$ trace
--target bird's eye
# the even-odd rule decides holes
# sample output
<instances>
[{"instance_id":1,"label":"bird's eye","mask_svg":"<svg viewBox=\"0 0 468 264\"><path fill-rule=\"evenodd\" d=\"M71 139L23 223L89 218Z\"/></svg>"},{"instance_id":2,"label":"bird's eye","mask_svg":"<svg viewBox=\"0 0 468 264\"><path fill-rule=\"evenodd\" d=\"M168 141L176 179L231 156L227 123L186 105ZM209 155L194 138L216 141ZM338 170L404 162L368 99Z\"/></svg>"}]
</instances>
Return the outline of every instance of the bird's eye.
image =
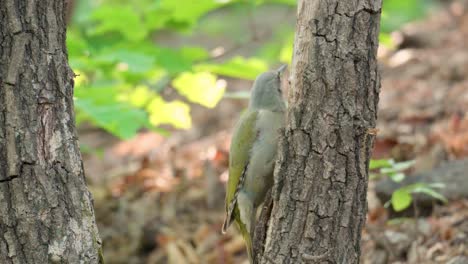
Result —
<instances>
[{"instance_id":1,"label":"bird's eye","mask_svg":"<svg viewBox=\"0 0 468 264\"><path fill-rule=\"evenodd\" d=\"M278 88L277 90L281 95L282 93L282 92L281 88Z\"/></svg>"}]
</instances>

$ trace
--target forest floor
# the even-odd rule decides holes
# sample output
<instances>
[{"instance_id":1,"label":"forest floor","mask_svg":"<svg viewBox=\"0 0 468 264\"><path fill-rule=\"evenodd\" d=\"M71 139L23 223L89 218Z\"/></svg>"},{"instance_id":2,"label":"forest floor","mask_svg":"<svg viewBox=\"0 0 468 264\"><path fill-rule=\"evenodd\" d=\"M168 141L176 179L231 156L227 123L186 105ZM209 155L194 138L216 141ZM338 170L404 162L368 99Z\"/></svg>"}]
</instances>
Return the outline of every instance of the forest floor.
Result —
<instances>
[{"instance_id":1,"label":"forest floor","mask_svg":"<svg viewBox=\"0 0 468 264\"><path fill-rule=\"evenodd\" d=\"M225 236L220 233L224 211L224 183L227 178L227 156L231 129L240 112L246 105L246 101L224 98L214 110L193 106L192 112L194 127L188 131L176 131L168 138L149 132L142 132L134 139L123 142L92 127L80 127L80 138L82 145L98 151L84 151L85 167L90 188L94 197L96 214L104 249L106 263L116 264L123 263L244 263L246 258L243 241L234 227ZM410 24L394 35L398 45L396 50L379 49L379 57L382 68L382 86L380 98L378 126L379 132L375 143L374 158L392 158L399 161L416 160L408 175L434 170L445 162L468 158L468 12L463 4L455 1L421 22ZM387 201L377 200L375 192L375 181L371 181L368 195L369 199L368 221L362 237L362 263L382 264L387 263L468 263L468 198L452 200L447 204L434 205L428 215L405 218L391 218L391 212L382 205ZM230 80L230 87L245 91L251 84L247 82Z\"/></svg>"}]
</instances>

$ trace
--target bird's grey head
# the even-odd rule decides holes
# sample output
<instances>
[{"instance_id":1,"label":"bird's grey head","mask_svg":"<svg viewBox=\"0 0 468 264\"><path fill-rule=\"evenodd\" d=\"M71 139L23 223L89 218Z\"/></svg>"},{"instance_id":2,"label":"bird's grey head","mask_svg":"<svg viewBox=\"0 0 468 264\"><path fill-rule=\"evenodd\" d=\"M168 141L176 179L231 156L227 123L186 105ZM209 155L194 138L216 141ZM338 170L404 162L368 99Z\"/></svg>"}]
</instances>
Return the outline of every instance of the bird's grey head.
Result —
<instances>
[{"instance_id":1,"label":"bird's grey head","mask_svg":"<svg viewBox=\"0 0 468 264\"><path fill-rule=\"evenodd\" d=\"M282 95L281 86L281 76L287 65L282 65L278 70L265 72L259 75L256 79L253 86L249 107L256 109L266 109L274 111L284 111L286 108L285 102Z\"/></svg>"}]
</instances>

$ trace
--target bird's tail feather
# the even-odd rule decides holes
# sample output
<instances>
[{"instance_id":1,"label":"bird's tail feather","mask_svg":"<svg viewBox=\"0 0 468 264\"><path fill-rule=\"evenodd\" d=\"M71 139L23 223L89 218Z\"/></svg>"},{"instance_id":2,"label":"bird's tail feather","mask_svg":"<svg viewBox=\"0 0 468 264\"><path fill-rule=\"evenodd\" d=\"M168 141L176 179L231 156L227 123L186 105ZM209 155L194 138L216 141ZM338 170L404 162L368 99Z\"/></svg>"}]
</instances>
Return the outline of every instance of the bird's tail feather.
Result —
<instances>
[{"instance_id":1,"label":"bird's tail feather","mask_svg":"<svg viewBox=\"0 0 468 264\"><path fill-rule=\"evenodd\" d=\"M240 231L243 237L245 242L249 260L249 263L254 264L252 238L250 231L248 230L247 229L245 225L240 223L239 226Z\"/></svg>"}]
</instances>

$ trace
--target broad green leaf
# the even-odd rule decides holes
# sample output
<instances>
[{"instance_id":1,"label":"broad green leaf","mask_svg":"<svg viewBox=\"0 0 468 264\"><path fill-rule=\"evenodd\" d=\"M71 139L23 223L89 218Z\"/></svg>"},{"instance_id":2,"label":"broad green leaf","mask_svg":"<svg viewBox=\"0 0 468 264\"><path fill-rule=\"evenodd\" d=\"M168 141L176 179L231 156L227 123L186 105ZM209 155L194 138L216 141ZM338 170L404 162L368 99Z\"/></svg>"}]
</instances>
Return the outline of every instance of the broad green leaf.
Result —
<instances>
[{"instance_id":1,"label":"broad green leaf","mask_svg":"<svg viewBox=\"0 0 468 264\"><path fill-rule=\"evenodd\" d=\"M69 28L66 41L67 45L67 49L69 54L71 57L76 56L82 56L87 51L88 45L86 41L77 30L70 29Z\"/></svg>"},{"instance_id":2,"label":"broad green leaf","mask_svg":"<svg viewBox=\"0 0 468 264\"><path fill-rule=\"evenodd\" d=\"M96 56L95 60L104 62L115 63L120 63L119 68L120 71L129 71L138 73L145 72L149 70L154 66L155 62L155 58L154 58L143 53L133 51L123 50L111 50L104 53L98 56Z\"/></svg>"},{"instance_id":3,"label":"broad green leaf","mask_svg":"<svg viewBox=\"0 0 468 264\"><path fill-rule=\"evenodd\" d=\"M135 10L129 5L102 5L93 11L91 17L92 20L98 23L92 31L93 34L101 34L111 32L116 32L120 33L130 41L142 41L149 33L143 22Z\"/></svg>"},{"instance_id":4,"label":"broad green leaf","mask_svg":"<svg viewBox=\"0 0 468 264\"><path fill-rule=\"evenodd\" d=\"M419 193L423 193L428 195L445 203L449 202L448 201L447 198L440 193L431 188L427 187L423 187L415 190L412 192Z\"/></svg>"},{"instance_id":5,"label":"broad green leaf","mask_svg":"<svg viewBox=\"0 0 468 264\"><path fill-rule=\"evenodd\" d=\"M206 107L212 108L216 106L216 105L222 97L224 93L226 86L226 81L222 80L217 80L216 76L210 73L206 72L200 72L196 73L184 72L177 77L172 83L172 84L177 91L191 101L202 105Z\"/></svg>"},{"instance_id":6,"label":"broad green leaf","mask_svg":"<svg viewBox=\"0 0 468 264\"><path fill-rule=\"evenodd\" d=\"M288 5L293 6L297 5L297 1L299 0L265 0L266 3L277 3L284 4Z\"/></svg>"},{"instance_id":7,"label":"broad green leaf","mask_svg":"<svg viewBox=\"0 0 468 264\"><path fill-rule=\"evenodd\" d=\"M185 58L190 61L193 62L206 59L209 57L209 53L203 48L197 47L183 47L179 49L179 51L183 58Z\"/></svg>"},{"instance_id":8,"label":"broad green leaf","mask_svg":"<svg viewBox=\"0 0 468 264\"><path fill-rule=\"evenodd\" d=\"M260 74L268 70L268 66L265 61L255 58L246 59L242 57L236 57L225 63L221 64L200 64L195 66L196 71L207 71L212 72L217 74L231 77L244 79L253 80Z\"/></svg>"},{"instance_id":9,"label":"broad green leaf","mask_svg":"<svg viewBox=\"0 0 468 264\"><path fill-rule=\"evenodd\" d=\"M392 160L386 159L381 159L375 160L377 159L371 159L370 162L369 166L369 170L379 169L382 168L391 167L393 163L392 164Z\"/></svg>"},{"instance_id":10,"label":"broad green leaf","mask_svg":"<svg viewBox=\"0 0 468 264\"><path fill-rule=\"evenodd\" d=\"M404 187L408 192L413 193L424 193L443 202L448 202L446 198L441 194L433 189L435 187L431 187L434 186L434 185L423 183L416 183ZM436 183L435 184L434 182L435 186L441 186Z\"/></svg>"},{"instance_id":11,"label":"broad green leaf","mask_svg":"<svg viewBox=\"0 0 468 264\"><path fill-rule=\"evenodd\" d=\"M170 73L174 75L182 72L191 70L193 65L194 61L200 58L200 53L196 54L197 52L186 50L184 53L179 50L167 48L160 48L156 54L156 63ZM183 56L186 55L187 57Z\"/></svg>"},{"instance_id":12,"label":"broad green leaf","mask_svg":"<svg viewBox=\"0 0 468 264\"><path fill-rule=\"evenodd\" d=\"M380 32L379 37L379 43L383 44L385 47L390 48L394 48L395 46L395 44L394 44L390 34L386 32Z\"/></svg>"},{"instance_id":13,"label":"broad green leaf","mask_svg":"<svg viewBox=\"0 0 468 264\"><path fill-rule=\"evenodd\" d=\"M151 99L152 98L156 96L157 95L146 86L141 85L136 87L128 94L128 101L133 105L137 107L142 107L146 106Z\"/></svg>"},{"instance_id":14,"label":"broad green leaf","mask_svg":"<svg viewBox=\"0 0 468 264\"><path fill-rule=\"evenodd\" d=\"M191 24L195 23L200 17L210 11L215 9L220 6L229 2L230 1L211 0L183 1L165 0L161 0L161 8L172 11L172 20L178 21L187 22Z\"/></svg>"},{"instance_id":15,"label":"broad green leaf","mask_svg":"<svg viewBox=\"0 0 468 264\"><path fill-rule=\"evenodd\" d=\"M183 129L187 129L191 127L190 109L188 105L180 101L165 102L162 98L158 97L154 97L151 101L146 108L150 115L149 119L152 125L157 126L163 124L170 124L177 128Z\"/></svg>"},{"instance_id":16,"label":"broad green leaf","mask_svg":"<svg viewBox=\"0 0 468 264\"><path fill-rule=\"evenodd\" d=\"M115 135L121 138L126 139L133 137L140 128L149 126L148 118L145 112L139 109L137 109L126 103L117 101L118 90L114 87L89 87L85 88L77 89L75 93L75 105L78 111L85 115L91 121Z\"/></svg>"},{"instance_id":17,"label":"broad green leaf","mask_svg":"<svg viewBox=\"0 0 468 264\"><path fill-rule=\"evenodd\" d=\"M408 191L403 188L400 188L393 192L391 198L391 203L394 210L398 212L403 210L409 207L411 203L412 199L411 195Z\"/></svg>"}]
</instances>

